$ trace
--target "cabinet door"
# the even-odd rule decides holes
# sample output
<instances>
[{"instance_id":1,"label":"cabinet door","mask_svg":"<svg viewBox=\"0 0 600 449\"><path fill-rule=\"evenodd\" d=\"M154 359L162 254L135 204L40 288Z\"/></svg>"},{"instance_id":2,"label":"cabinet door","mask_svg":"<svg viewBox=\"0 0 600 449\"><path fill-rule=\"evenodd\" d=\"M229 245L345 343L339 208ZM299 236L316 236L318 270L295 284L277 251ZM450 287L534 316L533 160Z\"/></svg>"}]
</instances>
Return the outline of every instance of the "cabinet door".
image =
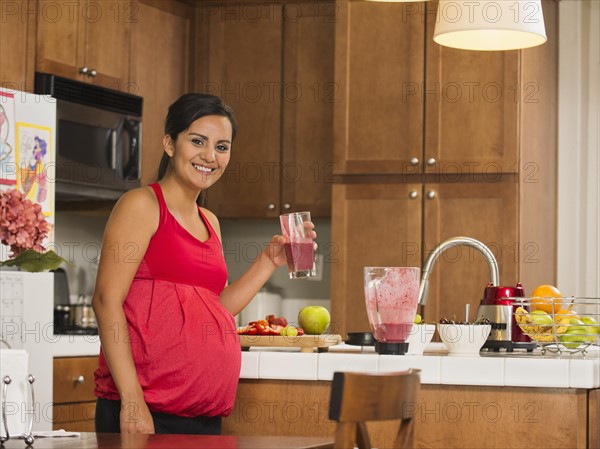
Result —
<instances>
[{"instance_id":1,"label":"cabinet door","mask_svg":"<svg viewBox=\"0 0 600 449\"><path fill-rule=\"evenodd\" d=\"M332 275L331 282L331 302L333 330L344 335L348 332L370 331L365 304L363 282L363 266L420 266L421 256L421 233L422 219L421 184L399 183L374 183L372 184L333 184L332 231L333 248L328 255Z\"/></svg>"},{"instance_id":2,"label":"cabinet door","mask_svg":"<svg viewBox=\"0 0 600 449\"><path fill-rule=\"evenodd\" d=\"M286 4L284 12L283 77L282 101L283 105L283 149L281 165L282 187L281 210L285 212L291 210L310 210L313 217L329 217L331 213L331 186L333 171L332 153L333 139L333 107L336 93L333 76L335 8L335 3Z\"/></svg>"},{"instance_id":3,"label":"cabinet door","mask_svg":"<svg viewBox=\"0 0 600 449\"><path fill-rule=\"evenodd\" d=\"M425 99L425 150L426 172L449 173L485 173L516 172L518 168L518 113L521 93L535 87L519 83L519 51L498 52L494 51L466 51L442 46L432 41L435 26L437 2L426 2L427 13L427 50L425 87L422 93Z\"/></svg>"},{"instance_id":4,"label":"cabinet door","mask_svg":"<svg viewBox=\"0 0 600 449\"><path fill-rule=\"evenodd\" d=\"M129 79L130 29L132 23L138 23L140 19L137 3L127 0L112 1L108 2L87 1L84 6L86 13L83 14L85 25L85 32L84 45L85 51L84 66L96 74L88 77L88 81L110 88L120 90L126 90ZM161 34L163 30L162 27L153 30L156 34L159 29ZM155 60L155 65L157 61L162 64L161 60Z\"/></svg>"},{"instance_id":5,"label":"cabinet door","mask_svg":"<svg viewBox=\"0 0 600 449\"><path fill-rule=\"evenodd\" d=\"M86 19L82 16L85 12L84 2L72 2L64 3L47 0L38 0L38 14L42 17L38 21L36 56L36 70L78 80L86 80L86 76L79 74L85 59L83 41L85 34Z\"/></svg>"},{"instance_id":6,"label":"cabinet door","mask_svg":"<svg viewBox=\"0 0 600 449\"><path fill-rule=\"evenodd\" d=\"M147 184L155 181L160 160L163 153L162 139L164 135L164 119L170 104L187 91L189 79L189 48L190 16L188 7L178 2L161 2L150 5L139 2L137 12L137 22L132 24L131 79L131 93L144 97L143 110L143 133L142 184ZM161 32L157 33L158 28Z\"/></svg>"},{"instance_id":7,"label":"cabinet door","mask_svg":"<svg viewBox=\"0 0 600 449\"><path fill-rule=\"evenodd\" d=\"M0 42L0 86L7 89L33 92L33 87L35 52L36 18L34 14L24 15L24 11L30 11L35 9L35 0L21 0L2 4Z\"/></svg>"},{"instance_id":8,"label":"cabinet door","mask_svg":"<svg viewBox=\"0 0 600 449\"><path fill-rule=\"evenodd\" d=\"M215 6L206 14L209 55L207 82L200 86L202 91L219 95L233 110L239 125L238 134L232 148L229 166L221 179L207 191L207 206L221 218L250 218L277 217L279 213L280 191L281 113L282 15L281 5L268 4L234 5Z\"/></svg>"},{"instance_id":9,"label":"cabinet door","mask_svg":"<svg viewBox=\"0 0 600 449\"><path fill-rule=\"evenodd\" d=\"M424 203L424 259L440 243L448 238L456 236L467 236L479 240L489 247L496 257L500 271L500 284L508 286L517 284L518 248L517 238L518 218L518 184L515 179L496 182L425 184ZM432 271L428 298L424 312L427 321L437 321L442 317L464 319L466 304L470 304L470 311L471 320L475 318L477 308L485 287L490 279L488 266L481 254L469 247L462 246L449 249L441 255Z\"/></svg>"},{"instance_id":10,"label":"cabinet door","mask_svg":"<svg viewBox=\"0 0 600 449\"><path fill-rule=\"evenodd\" d=\"M420 4L405 3L349 2L338 2L338 16L336 22L335 53L336 102L334 112L334 155L337 169L341 173L403 173L420 172L423 149L423 104L419 92L423 85L424 61L424 26Z\"/></svg>"}]
</instances>

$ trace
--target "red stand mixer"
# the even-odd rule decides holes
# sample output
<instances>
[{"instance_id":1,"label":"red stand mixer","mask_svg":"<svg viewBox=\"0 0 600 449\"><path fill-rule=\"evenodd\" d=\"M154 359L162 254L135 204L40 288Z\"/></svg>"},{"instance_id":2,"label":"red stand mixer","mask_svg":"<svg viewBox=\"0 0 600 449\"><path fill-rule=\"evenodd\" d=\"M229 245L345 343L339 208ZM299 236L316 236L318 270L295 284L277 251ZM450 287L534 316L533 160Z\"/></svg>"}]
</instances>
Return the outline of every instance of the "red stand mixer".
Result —
<instances>
[{"instance_id":1,"label":"red stand mixer","mask_svg":"<svg viewBox=\"0 0 600 449\"><path fill-rule=\"evenodd\" d=\"M514 314L518 304L515 303L516 298L525 297L524 289L521 283L517 283L516 287L509 287L495 286L488 284L484 290L484 294L477 312L477 318L486 318L490 321L492 328L489 336L483 347L498 351L503 348L510 352L516 349L526 349L530 352L538 346L528 336L524 334L516 322Z\"/></svg>"}]
</instances>

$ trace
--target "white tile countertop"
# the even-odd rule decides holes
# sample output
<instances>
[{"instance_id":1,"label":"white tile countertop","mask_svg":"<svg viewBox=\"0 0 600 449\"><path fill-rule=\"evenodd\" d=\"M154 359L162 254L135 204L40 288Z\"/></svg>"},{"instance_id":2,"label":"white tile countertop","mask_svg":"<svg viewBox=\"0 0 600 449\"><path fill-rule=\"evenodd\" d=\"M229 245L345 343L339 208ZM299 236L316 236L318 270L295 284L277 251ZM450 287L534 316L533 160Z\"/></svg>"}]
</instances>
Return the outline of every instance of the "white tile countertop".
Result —
<instances>
[{"instance_id":1,"label":"white tile countertop","mask_svg":"<svg viewBox=\"0 0 600 449\"><path fill-rule=\"evenodd\" d=\"M250 379L319 380L331 381L335 371L377 372L391 372L415 368L421 370L421 383L429 384L534 387L577 388L591 389L600 387L600 351L598 347L592 347L584 358L581 354L550 354L542 355L538 349L532 353L520 352L483 352L478 356L448 356L442 343L430 343L427 347L424 355L377 355L372 347L359 347L342 344L330 348L328 352L302 353L291 348L282 349L278 348L253 348L249 351L242 351L241 378Z\"/></svg>"},{"instance_id":2,"label":"white tile countertop","mask_svg":"<svg viewBox=\"0 0 600 449\"><path fill-rule=\"evenodd\" d=\"M100 352L100 339L98 335L54 335L52 342L53 357L95 356L98 356Z\"/></svg>"}]
</instances>

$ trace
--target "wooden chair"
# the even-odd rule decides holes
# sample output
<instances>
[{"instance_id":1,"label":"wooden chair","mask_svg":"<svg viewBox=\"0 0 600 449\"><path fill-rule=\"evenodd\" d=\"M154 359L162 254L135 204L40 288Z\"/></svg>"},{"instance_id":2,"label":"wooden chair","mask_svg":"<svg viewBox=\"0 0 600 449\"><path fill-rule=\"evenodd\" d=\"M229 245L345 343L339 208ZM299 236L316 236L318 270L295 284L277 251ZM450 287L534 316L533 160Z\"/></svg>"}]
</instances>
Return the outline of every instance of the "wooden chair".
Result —
<instances>
[{"instance_id":1,"label":"wooden chair","mask_svg":"<svg viewBox=\"0 0 600 449\"><path fill-rule=\"evenodd\" d=\"M417 398L420 388L419 370L411 370L403 372L373 374L342 372L335 372L331 390L329 418L337 422L334 445L334 449L343 449L354 448L356 444L359 449L370 449L371 445L366 425L367 421L395 420L400 418L400 426L393 447L397 449L412 448L414 443L414 423L413 414L416 409Z\"/></svg>"}]
</instances>

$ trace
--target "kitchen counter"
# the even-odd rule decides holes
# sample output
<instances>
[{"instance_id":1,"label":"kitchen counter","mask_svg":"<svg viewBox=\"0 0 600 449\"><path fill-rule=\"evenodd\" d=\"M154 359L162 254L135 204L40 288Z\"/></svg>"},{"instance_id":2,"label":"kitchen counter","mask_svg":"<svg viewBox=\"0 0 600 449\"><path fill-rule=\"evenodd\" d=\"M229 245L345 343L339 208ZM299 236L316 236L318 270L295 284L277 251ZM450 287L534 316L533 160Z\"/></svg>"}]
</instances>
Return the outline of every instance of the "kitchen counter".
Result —
<instances>
[{"instance_id":1,"label":"kitchen counter","mask_svg":"<svg viewBox=\"0 0 600 449\"><path fill-rule=\"evenodd\" d=\"M54 357L96 356L99 355L100 349L100 339L98 335L55 335L52 347Z\"/></svg>"},{"instance_id":2,"label":"kitchen counter","mask_svg":"<svg viewBox=\"0 0 600 449\"><path fill-rule=\"evenodd\" d=\"M521 352L483 352L478 356L449 356L442 343L432 343L427 346L425 355L377 355L372 347L357 347L343 344L331 347L328 352L303 353L272 348L266 349L253 348L242 353L241 379L258 379L317 380L332 381L334 371L385 372L400 371L413 368L421 370L421 384L532 387L589 389L600 388L600 349L593 346L585 357L580 354L564 354L560 356L548 353L544 355L537 349L533 353Z\"/></svg>"},{"instance_id":3,"label":"kitchen counter","mask_svg":"<svg viewBox=\"0 0 600 449\"><path fill-rule=\"evenodd\" d=\"M593 347L584 358L581 354L565 355L518 352L484 352L477 356L448 356L442 343L431 343L423 356L409 356L377 355L373 349L342 345L331 347L328 352L303 353L271 348L265 349L252 348L242 353L242 369L234 411L223 423L223 433L234 435L297 435L328 436L334 431L334 423L328 419L331 382L334 371L390 372L416 368L421 370L421 393L416 404L406 404L414 414L416 447L425 448L600 448L600 351ZM397 424L389 422L372 426L374 447L390 447Z\"/></svg>"}]
</instances>

